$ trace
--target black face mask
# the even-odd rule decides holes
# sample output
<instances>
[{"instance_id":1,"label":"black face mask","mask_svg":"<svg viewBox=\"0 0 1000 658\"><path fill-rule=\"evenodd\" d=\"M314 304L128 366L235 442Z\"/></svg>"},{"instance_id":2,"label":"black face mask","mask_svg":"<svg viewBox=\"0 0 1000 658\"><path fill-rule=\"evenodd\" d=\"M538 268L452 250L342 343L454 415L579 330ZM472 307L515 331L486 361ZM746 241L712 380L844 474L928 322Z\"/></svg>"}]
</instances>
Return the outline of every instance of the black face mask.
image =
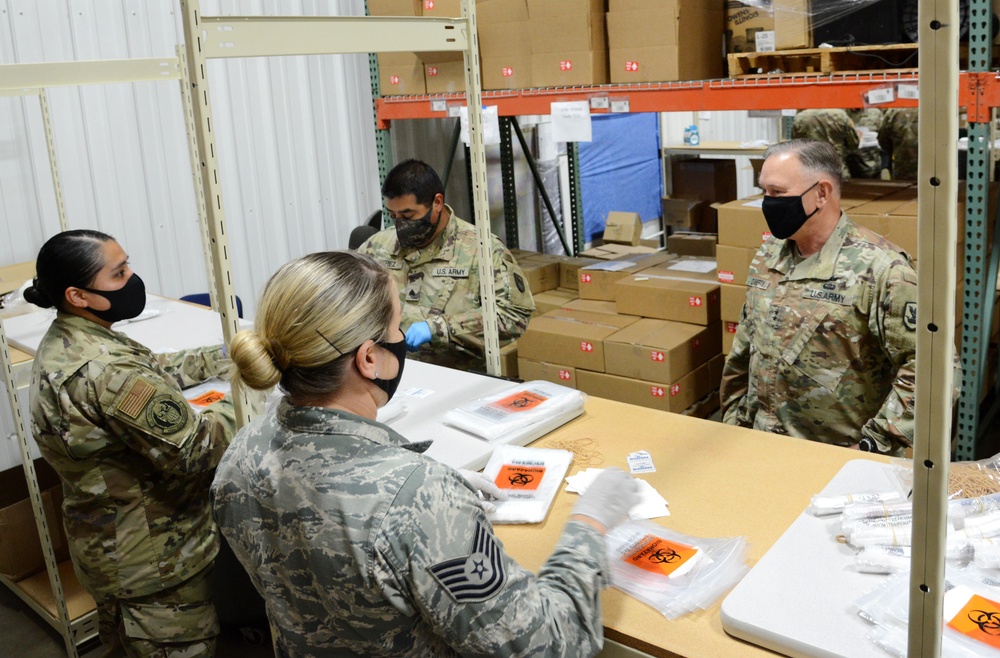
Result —
<instances>
[{"instance_id":1,"label":"black face mask","mask_svg":"<svg viewBox=\"0 0 1000 658\"><path fill-rule=\"evenodd\" d=\"M399 341L391 343L384 342L376 343L392 353L397 360L399 366L396 376L388 380L377 378L372 379L373 383L381 389L387 394L389 400L391 400L397 389L403 373L407 348L405 338Z\"/></svg>"},{"instance_id":2,"label":"black face mask","mask_svg":"<svg viewBox=\"0 0 1000 658\"><path fill-rule=\"evenodd\" d=\"M97 310L91 307L86 310L104 321L112 323L137 317L144 309L146 302L144 281L134 272L122 288L115 290L102 290L86 288L81 289L104 297L111 303L110 308L105 310Z\"/></svg>"},{"instance_id":3,"label":"black face mask","mask_svg":"<svg viewBox=\"0 0 1000 658\"><path fill-rule=\"evenodd\" d=\"M431 223L430 219L433 212L433 203L431 208L424 217L412 219L393 219L401 248L416 248L425 246L430 243L440 221L440 212L436 223Z\"/></svg>"},{"instance_id":4,"label":"black face mask","mask_svg":"<svg viewBox=\"0 0 1000 658\"><path fill-rule=\"evenodd\" d=\"M807 220L818 212L819 206L810 214L806 215L802 202L804 195L818 185L819 180L800 195L796 196L764 196L762 204L762 209L769 229L774 237L784 240L789 238L801 228Z\"/></svg>"}]
</instances>

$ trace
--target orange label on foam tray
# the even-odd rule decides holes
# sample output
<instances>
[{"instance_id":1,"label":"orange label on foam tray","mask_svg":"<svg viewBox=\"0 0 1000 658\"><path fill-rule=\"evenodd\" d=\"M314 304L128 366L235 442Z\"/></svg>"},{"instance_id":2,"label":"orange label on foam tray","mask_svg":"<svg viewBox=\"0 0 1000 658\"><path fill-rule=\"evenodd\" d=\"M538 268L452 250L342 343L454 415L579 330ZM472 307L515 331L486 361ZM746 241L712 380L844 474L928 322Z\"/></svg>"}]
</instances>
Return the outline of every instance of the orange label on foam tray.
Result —
<instances>
[{"instance_id":1,"label":"orange label on foam tray","mask_svg":"<svg viewBox=\"0 0 1000 658\"><path fill-rule=\"evenodd\" d=\"M975 640L983 643L996 649L1000 649L1000 604L977 595L972 595L967 603L952 619L948 621L947 626Z\"/></svg>"},{"instance_id":2,"label":"orange label on foam tray","mask_svg":"<svg viewBox=\"0 0 1000 658\"><path fill-rule=\"evenodd\" d=\"M629 554L624 556L622 560L629 564L659 575L668 576L694 556L697 552L697 548L673 542L651 535L647 535L638 543L638 547Z\"/></svg>"},{"instance_id":3,"label":"orange label on foam tray","mask_svg":"<svg viewBox=\"0 0 1000 658\"><path fill-rule=\"evenodd\" d=\"M530 410L544 402L549 398L530 391L519 391L511 395L498 401L492 402L489 406L509 412L520 412Z\"/></svg>"},{"instance_id":4,"label":"orange label on foam tray","mask_svg":"<svg viewBox=\"0 0 1000 658\"><path fill-rule=\"evenodd\" d=\"M225 394L221 392L213 390L210 390L188 401L192 404L198 406L208 406L225 398Z\"/></svg>"},{"instance_id":5,"label":"orange label on foam tray","mask_svg":"<svg viewBox=\"0 0 1000 658\"><path fill-rule=\"evenodd\" d=\"M505 464L501 468L494 481L500 489L534 491L539 487L546 470L544 466Z\"/></svg>"}]
</instances>

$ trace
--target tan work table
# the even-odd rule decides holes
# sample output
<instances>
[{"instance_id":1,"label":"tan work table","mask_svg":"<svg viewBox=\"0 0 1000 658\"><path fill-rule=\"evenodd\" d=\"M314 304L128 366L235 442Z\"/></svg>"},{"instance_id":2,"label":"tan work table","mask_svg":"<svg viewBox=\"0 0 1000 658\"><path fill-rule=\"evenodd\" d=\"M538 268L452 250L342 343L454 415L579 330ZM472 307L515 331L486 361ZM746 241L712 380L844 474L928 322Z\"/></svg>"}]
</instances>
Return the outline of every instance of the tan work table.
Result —
<instances>
[{"instance_id":1,"label":"tan work table","mask_svg":"<svg viewBox=\"0 0 1000 658\"><path fill-rule=\"evenodd\" d=\"M671 516L654 520L659 524L696 537L745 537L748 542L749 567L755 564L810 503L810 496L821 491L847 462L861 457L888 463L887 458L838 447L750 430L591 397L587 401L584 415L533 443L532 447L561 447L577 452L569 474L591 467L615 466L627 471L626 454L645 449L651 454L656 472L636 476L647 480L668 500ZM773 655L770 651L728 636L723 629L717 603L707 610L669 621L654 609L616 589L608 588L602 597L606 638L655 656L716 657ZM577 497L561 487L545 522L537 525L499 525L495 528L506 549L522 566L537 572L552 551Z\"/></svg>"}]
</instances>

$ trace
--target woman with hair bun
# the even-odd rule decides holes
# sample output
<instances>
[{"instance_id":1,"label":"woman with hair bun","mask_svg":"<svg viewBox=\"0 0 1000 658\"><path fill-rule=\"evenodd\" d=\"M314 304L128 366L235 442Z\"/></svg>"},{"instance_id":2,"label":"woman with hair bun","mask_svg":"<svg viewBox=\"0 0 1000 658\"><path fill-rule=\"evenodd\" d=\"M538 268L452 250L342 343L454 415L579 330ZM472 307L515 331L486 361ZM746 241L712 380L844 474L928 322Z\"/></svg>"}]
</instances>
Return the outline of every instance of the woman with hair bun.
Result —
<instances>
[{"instance_id":1,"label":"woman with hair bun","mask_svg":"<svg viewBox=\"0 0 1000 658\"><path fill-rule=\"evenodd\" d=\"M180 390L219 374L225 362L220 346L158 355L110 327L114 322L139 316L146 302L144 283L131 269L123 248L110 236L93 230L72 230L57 234L43 245L36 260L37 277L23 295L28 302L58 311L35 355L31 401L32 430L43 455L62 479L64 523L73 565L82 584L97 602L100 636L108 655L149 656L213 656L219 628L212 597L211 574L220 539L209 508L208 489L214 469L235 432L235 413L228 397L195 414Z\"/></svg>"},{"instance_id":2,"label":"woman with hair bun","mask_svg":"<svg viewBox=\"0 0 1000 658\"><path fill-rule=\"evenodd\" d=\"M367 255L347 251L312 254L286 264L266 283L253 330L238 333L230 349L241 382L260 390L278 384L284 394L280 402L239 432L218 468L211 492L217 522L266 604L279 658L342 656L591 656L603 646L600 589L607 583L603 532L622 519L638 500L635 481L618 469L608 469L581 497L557 547L537 577L504 553L475 491L496 486L422 456L430 442L412 443L375 419L377 410L393 396L403 372L406 350L398 290L387 269Z\"/></svg>"}]
</instances>

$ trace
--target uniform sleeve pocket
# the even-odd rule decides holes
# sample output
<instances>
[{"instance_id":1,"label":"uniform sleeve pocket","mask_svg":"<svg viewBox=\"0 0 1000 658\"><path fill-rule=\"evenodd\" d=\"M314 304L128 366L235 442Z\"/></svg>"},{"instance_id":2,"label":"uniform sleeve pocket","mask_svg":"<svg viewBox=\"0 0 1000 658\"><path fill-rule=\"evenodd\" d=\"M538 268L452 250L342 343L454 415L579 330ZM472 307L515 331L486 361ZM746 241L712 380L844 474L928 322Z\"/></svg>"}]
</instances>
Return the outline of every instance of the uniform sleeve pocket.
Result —
<instances>
[{"instance_id":1,"label":"uniform sleeve pocket","mask_svg":"<svg viewBox=\"0 0 1000 658\"><path fill-rule=\"evenodd\" d=\"M820 386L832 391L836 389L852 362L851 354L857 352L857 337L853 336L849 326L828 313L822 308L817 308L815 312L803 322L782 355L783 360L798 371Z\"/></svg>"}]
</instances>

